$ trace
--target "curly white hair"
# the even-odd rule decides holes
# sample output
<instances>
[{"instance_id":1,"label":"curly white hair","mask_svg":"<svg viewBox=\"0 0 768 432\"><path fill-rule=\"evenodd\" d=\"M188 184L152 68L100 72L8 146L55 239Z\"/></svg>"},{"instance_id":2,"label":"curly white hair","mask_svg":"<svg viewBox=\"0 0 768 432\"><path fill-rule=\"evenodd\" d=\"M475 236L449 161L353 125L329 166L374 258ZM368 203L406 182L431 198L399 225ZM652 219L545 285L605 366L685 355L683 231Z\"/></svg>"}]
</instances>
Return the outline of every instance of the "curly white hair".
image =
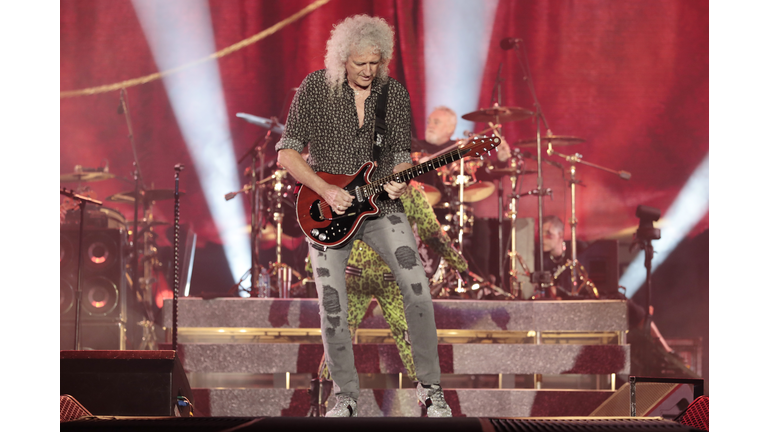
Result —
<instances>
[{"instance_id":1,"label":"curly white hair","mask_svg":"<svg viewBox=\"0 0 768 432\"><path fill-rule=\"evenodd\" d=\"M377 77L385 82L388 80L388 66L393 54L394 46L394 29L382 18L365 15L356 15L347 18L340 23L335 25L327 42L325 60L326 78L334 94L340 94L342 85L346 76L345 64L349 56L355 54L380 53L381 61L377 73Z\"/></svg>"}]
</instances>

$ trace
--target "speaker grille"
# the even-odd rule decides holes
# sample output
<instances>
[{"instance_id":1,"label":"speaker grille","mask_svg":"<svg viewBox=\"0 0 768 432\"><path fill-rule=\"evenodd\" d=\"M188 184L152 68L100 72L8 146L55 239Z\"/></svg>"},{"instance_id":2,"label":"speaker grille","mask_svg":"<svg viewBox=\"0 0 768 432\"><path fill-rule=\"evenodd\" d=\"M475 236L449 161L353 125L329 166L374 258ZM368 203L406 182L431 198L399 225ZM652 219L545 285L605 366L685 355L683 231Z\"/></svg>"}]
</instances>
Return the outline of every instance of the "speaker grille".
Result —
<instances>
[{"instance_id":1,"label":"speaker grille","mask_svg":"<svg viewBox=\"0 0 768 432\"><path fill-rule=\"evenodd\" d=\"M582 431L586 432L611 431L687 431L691 429L674 422L657 418L624 418L590 419L584 418L546 419L527 418L529 419L489 419L496 432L515 432L519 431L532 432L540 431L544 432L555 431Z\"/></svg>"},{"instance_id":2,"label":"speaker grille","mask_svg":"<svg viewBox=\"0 0 768 432\"><path fill-rule=\"evenodd\" d=\"M709 411L708 396L700 396L682 413L674 420L684 424L699 429L707 431L709 430L708 425L708 415Z\"/></svg>"},{"instance_id":3,"label":"speaker grille","mask_svg":"<svg viewBox=\"0 0 768 432\"><path fill-rule=\"evenodd\" d=\"M60 422L72 421L85 416L91 416L91 413L80 404L76 399L69 395L60 395Z\"/></svg>"},{"instance_id":4,"label":"speaker grille","mask_svg":"<svg viewBox=\"0 0 768 432\"><path fill-rule=\"evenodd\" d=\"M78 272L81 276L80 287L82 291L81 306L81 316L83 320L97 320L106 322L127 321L127 291L125 275L126 256L124 252L127 242L126 231L118 229L98 229L88 228L83 232L82 251L82 268L78 269L79 262L77 252L80 242L78 229L61 229L60 238L60 319L67 322L75 319L77 280Z\"/></svg>"}]
</instances>

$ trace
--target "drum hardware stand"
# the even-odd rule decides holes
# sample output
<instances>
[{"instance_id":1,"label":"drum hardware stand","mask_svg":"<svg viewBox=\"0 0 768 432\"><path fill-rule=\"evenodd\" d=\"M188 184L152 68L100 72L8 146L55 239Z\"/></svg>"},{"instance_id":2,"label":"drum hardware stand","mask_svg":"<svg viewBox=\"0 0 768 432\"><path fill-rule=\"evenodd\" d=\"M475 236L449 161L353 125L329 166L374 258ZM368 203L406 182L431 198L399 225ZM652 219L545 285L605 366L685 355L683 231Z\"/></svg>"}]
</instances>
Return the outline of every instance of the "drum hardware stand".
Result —
<instances>
[{"instance_id":1,"label":"drum hardware stand","mask_svg":"<svg viewBox=\"0 0 768 432\"><path fill-rule=\"evenodd\" d=\"M513 193L509 195L509 211L506 213L510 220L510 251L508 254L510 266L509 273L509 291L513 299L522 299L521 283L519 279L519 273L516 267L519 261L523 274L530 279L531 273L521 255L517 252L516 241L517 201L523 196L516 192L519 187L518 179L522 170L520 169L522 160L518 149L514 149L518 160L512 159L513 168L518 171L510 177Z\"/></svg>"},{"instance_id":2,"label":"drum hardware stand","mask_svg":"<svg viewBox=\"0 0 768 432\"><path fill-rule=\"evenodd\" d=\"M259 185L264 177L264 150L266 146L272 139L272 130L270 128L264 137L258 141L244 154L240 158L237 163L240 164L250 155L252 160L250 177L251 213L251 283L250 294L253 295L257 290L258 275L260 274L259 253L259 236L261 224L261 208L260 210L261 198L260 189ZM257 158L259 163L259 173L257 179L256 168ZM237 193L232 194L227 194L226 199L234 198ZM277 123L276 119L272 117L271 122Z\"/></svg>"},{"instance_id":3,"label":"drum hardware stand","mask_svg":"<svg viewBox=\"0 0 768 432\"><path fill-rule=\"evenodd\" d=\"M73 191L65 188L61 188L59 193L79 202L80 217L78 255L77 288L75 298L75 327L74 331L75 335L74 350L81 350L80 331L81 309L82 287L82 275L83 255L82 251L83 241L83 236L85 221L85 209L87 202L99 206L103 205L101 201L95 200L88 197L77 194Z\"/></svg>"},{"instance_id":4,"label":"drum hardware stand","mask_svg":"<svg viewBox=\"0 0 768 432\"><path fill-rule=\"evenodd\" d=\"M271 265L270 273L276 275L279 298L291 298L290 291L292 279L292 269L286 264L282 263L282 240L284 212L282 204L283 194L287 185L284 181L287 174L286 170L277 170L273 176L275 180L274 188L275 196L272 203L274 207L274 211L273 216L276 223L276 262Z\"/></svg>"},{"instance_id":5,"label":"drum hardware stand","mask_svg":"<svg viewBox=\"0 0 768 432\"><path fill-rule=\"evenodd\" d=\"M588 295L598 298L599 296L598 290L589 278L584 268L578 261L577 256L576 228L578 224L578 220L576 217L576 185L584 186L581 181L576 179L576 164L579 163L615 174L626 180L630 179L630 174L625 171L616 171L587 162L583 161L583 156L577 152L572 155L567 155L556 152L553 148L550 141L547 150L548 155L556 155L563 158L570 163L570 178L569 182L571 199L571 216L569 221L571 233L571 256L565 265L570 269L571 287L570 296L577 296L585 287L589 287Z\"/></svg>"}]
</instances>

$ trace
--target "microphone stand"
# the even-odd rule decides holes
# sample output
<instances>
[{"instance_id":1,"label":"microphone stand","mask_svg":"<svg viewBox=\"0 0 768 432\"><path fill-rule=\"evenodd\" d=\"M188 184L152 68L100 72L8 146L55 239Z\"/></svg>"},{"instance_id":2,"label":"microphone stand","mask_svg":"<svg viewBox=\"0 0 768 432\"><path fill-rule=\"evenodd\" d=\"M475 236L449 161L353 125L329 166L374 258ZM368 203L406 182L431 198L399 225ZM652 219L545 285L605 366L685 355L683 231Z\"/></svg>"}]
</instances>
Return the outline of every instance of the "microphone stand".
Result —
<instances>
[{"instance_id":1,"label":"microphone stand","mask_svg":"<svg viewBox=\"0 0 768 432\"><path fill-rule=\"evenodd\" d=\"M82 280L82 266L83 256L82 249L85 218L84 219L86 203L91 203L95 205L101 206L102 202L77 194L73 191L65 188L61 188L59 193L79 202L80 217L78 254L77 289L76 287L75 303L76 307L75 312L75 327L74 331L75 335L74 350L81 350L80 333L81 305L82 291L81 278Z\"/></svg>"},{"instance_id":2,"label":"microphone stand","mask_svg":"<svg viewBox=\"0 0 768 432\"><path fill-rule=\"evenodd\" d=\"M174 281L173 302L172 311L173 315L172 332L172 349L175 353L178 349L178 302L180 281L179 252L180 218L180 214L179 209L180 205L179 182L180 173L185 167L181 164L176 164L174 168L175 174L174 207Z\"/></svg>"},{"instance_id":3,"label":"microphone stand","mask_svg":"<svg viewBox=\"0 0 768 432\"><path fill-rule=\"evenodd\" d=\"M544 256L543 251L543 197L545 193L543 188L541 142L541 123L543 122L547 131L547 135L551 135L551 131L542 110L534 88L523 40L517 38L514 42L514 48L523 72L523 78L527 85L534 100L536 125L537 161L537 182L538 208L538 229L539 235L538 264L532 278L532 283L540 285L546 285L550 286L553 282L550 272L543 271Z\"/></svg>"},{"instance_id":4,"label":"microphone stand","mask_svg":"<svg viewBox=\"0 0 768 432\"><path fill-rule=\"evenodd\" d=\"M134 159L133 164L135 168L133 175L135 184L134 193L134 213L132 237L132 280L131 284L133 289L137 291L142 289L142 283L139 276L139 257L138 238L139 230L138 226L139 222L139 202L141 198L141 191L144 189L143 184L143 178L140 167L138 154L135 142L125 88L120 88L120 105L118 109L118 114L124 114L129 133L128 137L132 148ZM144 308L146 316L152 323L154 320L151 307L147 307L145 300ZM144 292L141 297L144 298Z\"/></svg>"}]
</instances>

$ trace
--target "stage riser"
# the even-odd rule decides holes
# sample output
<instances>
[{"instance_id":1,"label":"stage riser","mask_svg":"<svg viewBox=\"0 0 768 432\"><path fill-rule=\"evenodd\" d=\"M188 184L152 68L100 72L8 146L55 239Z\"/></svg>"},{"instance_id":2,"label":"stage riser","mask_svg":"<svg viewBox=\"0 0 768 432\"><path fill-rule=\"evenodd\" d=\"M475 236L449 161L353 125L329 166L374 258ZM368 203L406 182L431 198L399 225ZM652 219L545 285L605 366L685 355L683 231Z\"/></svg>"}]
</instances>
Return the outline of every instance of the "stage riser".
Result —
<instances>
[{"instance_id":1,"label":"stage riser","mask_svg":"<svg viewBox=\"0 0 768 432\"><path fill-rule=\"evenodd\" d=\"M628 374L630 369L630 345L530 345L508 344L456 344L438 346L442 373L466 374ZM180 355L185 369L188 373L241 373L258 374L281 373L316 373L323 354L322 344L263 344L179 344ZM358 373L406 373L396 346L392 344L355 344L354 350Z\"/></svg>"},{"instance_id":2,"label":"stage riser","mask_svg":"<svg viewBox=\"0 0 768 432\"><path fill-rule=\"evenodd\" d=\"M433 300L437 329L464 329L498 331L579 331L608 332L628 330L626 302L615 300L585 301L482 301L460 300ZM178 327L212 328L217 327L314 329L320 327L318 299L290 299L222 298L207 300L199 298L180 298L178 304ZM388 328L379 306L374 299L359 328L382 329ZM169 329L173 327L172 300L165 300L163 311L163 326Z\"/></svg>"},{"instance_id":3,"label":"stage riser","mask_svg":"<svg viewBox=\"0 0 768 432\"><path fill-rule=\"evenodd\" d=\"M586 416L614 393L609 391L498 390L459 390L445 390L447 401L452 408L454 416L487 417L545 417ZM301 417L309 415L312 401L306 389L194 389L197 415L222 416L288 416ZM358 401L358 412L360 417L420 417L422 413L417 401L415 389L393 389L381 390L361 389ZM330 396L327 409L331 409L336 400Z\"/></svg>"}]
</instances>

